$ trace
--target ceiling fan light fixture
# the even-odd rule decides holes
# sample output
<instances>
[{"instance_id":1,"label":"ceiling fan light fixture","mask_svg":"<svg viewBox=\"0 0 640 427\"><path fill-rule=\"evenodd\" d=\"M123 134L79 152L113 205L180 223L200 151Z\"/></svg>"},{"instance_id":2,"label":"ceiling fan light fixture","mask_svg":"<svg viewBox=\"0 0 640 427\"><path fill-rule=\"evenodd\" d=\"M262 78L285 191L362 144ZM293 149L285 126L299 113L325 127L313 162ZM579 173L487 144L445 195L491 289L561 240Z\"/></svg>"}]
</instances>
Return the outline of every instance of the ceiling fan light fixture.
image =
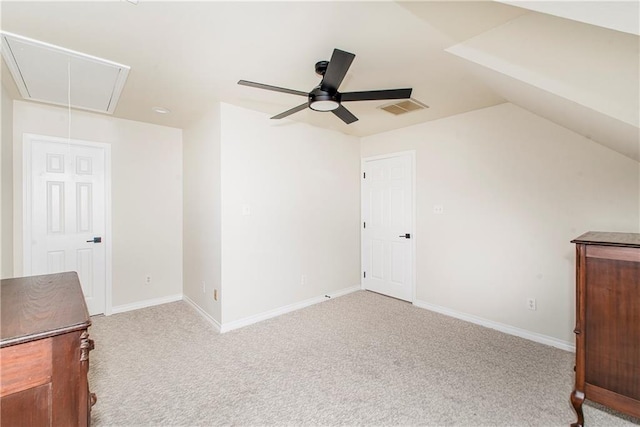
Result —
<instances>
[{"instance_id":1,"label":"ceiling fan light fixture","mask_svg":"<svg viewBox=\"0 0 640 427\"><path fill-rule=\"evenodd\" d=\"M309 94L309 108L316 111L325 112L331 111L335 110L340 107L340 98L338 92L332 93L324 90L319 86L312 90Z\"/></svg>"},{"instance_id":2,"label":"ceiling fan light fixture","mask_svg":"<svg viewBox=\"0 0 640 427\"><path fill-rule=\"evenodd\" d=\"M325 112L332 111L338 108L341 105L337 101L333 100L315 100L310 103L309 106L312 109L316 111Z\"/></svg>"}]
</instances>

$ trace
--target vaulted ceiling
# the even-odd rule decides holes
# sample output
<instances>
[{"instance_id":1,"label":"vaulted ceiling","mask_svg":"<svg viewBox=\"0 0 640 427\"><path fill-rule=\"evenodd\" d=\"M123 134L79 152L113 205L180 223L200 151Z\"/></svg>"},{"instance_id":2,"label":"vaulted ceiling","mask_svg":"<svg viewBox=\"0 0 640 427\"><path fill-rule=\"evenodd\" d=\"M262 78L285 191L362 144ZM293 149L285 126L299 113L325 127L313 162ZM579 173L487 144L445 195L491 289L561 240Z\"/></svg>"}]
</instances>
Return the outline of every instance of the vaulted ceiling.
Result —
<instances>
[{"instance_id":1,"label":"vaulted ceiling","mask_svg":"<svg viewBox=\"0 0 640 427\"><path fill-rule=\"evenodd\" d=\"M182 128L209 109L213 103L223 101L274 115L305 101L297 96L238 86L236 81L245 79L309 92L320 81L313 68L316 61L329 59L334 47L357 54L340 90L352 91L413 86L413 97L430 108L396 117L378 108L389 101L356 102L345 105L361 120L347 126L331 114L304 110L289 118L361 137L509 101L640 161L640 114L638 2L497 2L493 1L387 2L157 2L141 0L137 5L123 1L93 2L2 2L0 6L2 30L132 66L114 116ZM13 82L3 62L2 82L17 96ZM167 107L172 113L160 115L152 111L153 106Z\"/></svg>"}]
</instances>

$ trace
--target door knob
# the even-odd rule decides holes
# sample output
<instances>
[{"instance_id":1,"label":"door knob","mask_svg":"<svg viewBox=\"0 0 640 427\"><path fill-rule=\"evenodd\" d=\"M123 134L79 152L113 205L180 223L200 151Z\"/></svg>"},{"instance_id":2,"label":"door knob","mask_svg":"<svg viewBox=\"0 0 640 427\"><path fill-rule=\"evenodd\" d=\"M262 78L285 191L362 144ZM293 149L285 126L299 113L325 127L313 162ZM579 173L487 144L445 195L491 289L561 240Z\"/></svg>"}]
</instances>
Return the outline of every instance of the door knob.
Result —
<instances>
[{"instance_id":1,"label":"door knob","mask_svg":"<svg viewBox=\"0 0 640 427\"><path fill-rule=\"evenodd\" d=\"M94 237L93 239L89 240L85 241L87 242L94 243L101 243L102 240L101 237Z\"/></svg>"},{"instance_id":2,"label":"door knob","mask_svg":"<svg viewBox=\"0 0 640 427\"><path fill-rule=\"evenodd\" d=\"M406 233L406 234L398 236L402 238L410 239L411 236L410 233Z\"/></svg>"}]
</instances>

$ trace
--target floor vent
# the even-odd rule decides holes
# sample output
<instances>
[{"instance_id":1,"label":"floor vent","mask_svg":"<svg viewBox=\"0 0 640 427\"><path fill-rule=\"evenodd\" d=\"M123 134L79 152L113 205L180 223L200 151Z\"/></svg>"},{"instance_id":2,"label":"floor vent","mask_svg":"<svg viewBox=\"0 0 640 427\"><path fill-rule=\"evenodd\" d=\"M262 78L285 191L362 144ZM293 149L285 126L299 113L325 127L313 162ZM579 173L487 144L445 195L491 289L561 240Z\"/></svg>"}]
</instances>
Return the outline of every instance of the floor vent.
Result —
<instances>
[{"instance_id":1,"label":"floor vent","mask_svg":"<svg viewBox=\"0 0 640 427\"><path fill-rule=\"evenodd\" d=\"M385 111L394 115L399 115L428 108L428 106L414 99L409 99L407 100L403 100L389 104L384 105L379 108Z\"/></svg>"}]
</instances>

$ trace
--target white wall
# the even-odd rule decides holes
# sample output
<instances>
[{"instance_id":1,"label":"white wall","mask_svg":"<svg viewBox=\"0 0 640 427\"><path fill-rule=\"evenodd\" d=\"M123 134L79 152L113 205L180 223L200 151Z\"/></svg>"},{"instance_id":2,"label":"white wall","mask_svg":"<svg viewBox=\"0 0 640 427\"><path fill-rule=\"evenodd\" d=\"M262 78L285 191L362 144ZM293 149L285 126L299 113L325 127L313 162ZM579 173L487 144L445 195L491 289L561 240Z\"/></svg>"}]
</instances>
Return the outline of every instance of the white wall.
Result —
<instances>
[{"instance_id":1,"label":"white wall","mask_svg":"<svg viewBox=\"0 0 640 427\"><path fill-rule=\"evenodd\" d=\"M496 106L394 131L363 138L361 147L362 157L411 149L416 149L416 188L417 301L523 329L573 344L574 312L574 248L570 240L589 230L638 232L640 227L639 197L639 163L511 104ZM526 309L526 299L537 298L537 312ZM444 215L433 215L433 205L444 205Z\"/></svg>"},{"instance_id":2,"label":"white wall","mask_svg":"<svg viewBox=\"0 0 640 427\"><path fill-rule=\"evenodd\" d=\"M112 214L113 292L112 301L114 307L175 295L182 294L182 153L181 130L173 128L114 118L110 116L72 110L71 116L71 138L111 144L112 176ZM67 109L20 101L14 101L14 200L14 267L16 275L22 274L22 202L23 192L22 173L23 133L30 133L62 137L68 137L68 114ZM146 274L152 276L152 285L144 285Z\"/></svg>"},{"instance_id":3,"label":"white wall","mask_svg":"<svg viewBox=\"0 0 640 427\"><path fill-rule=\"evenodd\" d=\"M222 140L222 320L225 324L360 284L359 186L360 159L358 138L287 120L273 121L267 115L225 104L221 106ZM250 208L250 215L243 215L243 208ZM306 277L305 285L301 284L301 275Z\"/></svg>"},{"instance_id":4,"label":"white wall","mask_svg":"<svg viewBox=\"0 0 640 427\"><path fill-rule=\"evenodd\" d=\"M183 232L184 245L183 262L183 293L217 322L221 323L220 295L217 301L214 300L214 290L221 291L221 198L220 105L217 103L208 113L183 130L183 162L184 188L183 213L184 217Z\"/></svg>"},{"instance_id":5,"label":"white wall","mask_svg":"<svg viewBox=\"0 0 640 427\"><path fill-rule=\"evenodd\" d=\"M0 197L0 243L0 278L6 278L13 277L13 203L12 199L13 195L13 179L12 175L13 171L12 160L13 150L12 143L13 121L13 101L9 96L6 88L2 84L1 91L1 106L0 110L1 120L0 165L0 182L1 180Z\"/></svg>"}]
</instances>

